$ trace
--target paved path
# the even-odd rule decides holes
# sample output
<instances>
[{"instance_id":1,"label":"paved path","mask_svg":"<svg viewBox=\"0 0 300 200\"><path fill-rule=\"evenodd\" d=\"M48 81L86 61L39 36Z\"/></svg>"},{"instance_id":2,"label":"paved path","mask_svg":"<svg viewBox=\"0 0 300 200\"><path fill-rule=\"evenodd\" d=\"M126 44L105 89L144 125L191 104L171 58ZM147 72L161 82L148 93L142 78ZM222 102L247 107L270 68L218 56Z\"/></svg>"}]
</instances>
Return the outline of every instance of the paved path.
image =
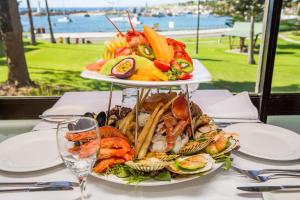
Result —
<instances>
[{"instance_id":1,"label":"paved path","mask_svg":"<svg viewBox=\"0 0 300 200\"><path fill-rule=\"evenodd\" d=\"M72 39L79 38L83 38L87 39L91 41L102 41L115 36L116 32L86 32L82 33L55 33L55 38L63 37L64 38L69 37ZM196 37L196 30L186 30L182 31L169 31L159 32L159 34L170 37L177 38ZM219 37L229 30L231 30L231 28L223 28L225 29L220 29L200 30L199 32L199 36L202 37ZM41 34L37 35L37 37L43 40L49 40L49 34L47 33L45 34Z\"/></svg>"},{"instance_id":2,"label":"paved path","mask_svg":"<svg viewBox=\"0 0 300 200\"><path fill-rule=\"evenodd\" d=\"M300 44L300 41L294 40L290 38L289 39L286 35L280 34L279 33L279 38L280 38L288 42L295 43L296 44Z\"/></svg>"}]
</instances>

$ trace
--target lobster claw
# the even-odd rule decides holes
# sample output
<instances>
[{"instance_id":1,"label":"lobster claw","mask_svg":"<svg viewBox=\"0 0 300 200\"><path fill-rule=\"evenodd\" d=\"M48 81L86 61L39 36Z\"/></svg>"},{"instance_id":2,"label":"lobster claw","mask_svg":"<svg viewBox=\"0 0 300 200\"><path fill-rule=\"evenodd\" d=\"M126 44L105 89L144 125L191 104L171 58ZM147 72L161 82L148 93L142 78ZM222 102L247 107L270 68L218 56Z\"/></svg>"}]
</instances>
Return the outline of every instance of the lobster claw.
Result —
<instances>
[{"instance_id":1,"label":"lobster claw","mask_svg":"<svg viewBox=\"0 0 300 200\"><path fill-rule=\"evenodd\" d=\"M173 114L175 118L185 120L185 121L189 120L189 107L188 102L184 96L182 95L181 95L173 101L171 109L172 113Z\"/></svg>"}]
</instances>

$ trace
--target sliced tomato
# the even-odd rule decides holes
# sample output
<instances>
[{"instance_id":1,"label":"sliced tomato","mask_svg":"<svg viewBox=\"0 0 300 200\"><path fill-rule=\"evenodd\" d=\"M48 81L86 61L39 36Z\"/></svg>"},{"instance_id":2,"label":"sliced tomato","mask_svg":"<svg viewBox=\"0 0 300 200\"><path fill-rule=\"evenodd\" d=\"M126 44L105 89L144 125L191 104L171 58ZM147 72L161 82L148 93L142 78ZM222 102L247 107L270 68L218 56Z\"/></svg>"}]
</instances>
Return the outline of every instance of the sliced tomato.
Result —
<instances>
[{"instance_id":1,"label":"sliced tomato","mask_svg":"<svg viewBox=\"0 0 300 200\"><path fill-rule=\"evenodd\" d=\"M181 80L187 80L193 77L192 76L192 75L188 73L183 73L177 77Z\"/></svg>"},{"instance_id":2,"label":"sliced tomato","mask_svg":"<svg viewBox=\"0 0 300 200\"><path fill-rule=\"evenodd\" d=\"M117 48L115 51L115 57L124 56L130 55L131 54L131 50L129 48L125 47L121 48Z\"/></svg>"},{"instance_id":3,"label":"sliced tomato","mask_svg":"<svg viewBox=\"0 0 300 200\"><path fill-rule=\"evenodd\" d=\"M171 66L170 63L164 61L158 60L154 60L154 65L161 70L161 71L166 72L170 69Z\"/></svg>"}]
</instances>

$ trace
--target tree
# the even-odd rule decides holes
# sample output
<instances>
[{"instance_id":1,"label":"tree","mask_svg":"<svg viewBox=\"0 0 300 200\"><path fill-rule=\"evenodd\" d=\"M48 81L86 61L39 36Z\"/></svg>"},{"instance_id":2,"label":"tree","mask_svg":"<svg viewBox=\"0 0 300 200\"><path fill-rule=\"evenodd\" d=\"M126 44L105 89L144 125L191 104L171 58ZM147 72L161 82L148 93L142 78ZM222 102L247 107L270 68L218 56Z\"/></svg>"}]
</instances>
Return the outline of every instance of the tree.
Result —
<instances>
[{"instance_id":1,"label":"tree","mask_svg":"<svg viewBox=\"0 0 300 200\"><path fill-rule=\"evenodd\" d=\"M2 38L4 45L5 53L7 57L8 71L8 83L13 84L17 86L28 86L33 84L30 78L25 57L25 53L23 43L22 33L22 29L19 12L17 0L0 0L0 30Z\"/></svg>"},{"instance_id":2,"label":"tree","mask_svg":"<svg viewBox=\"0 0 300 200\"><path fill-rule=\"evenodd\" d=\"M56 40L55 40L52 27L50 15L48 5L48 0L45 0L46 13L48 22L49 29L50 35L51 43L56 43Z\"/></svg>"},{"instance_id":3,"label":"tree","mask_svg":"<svg viewBox=\"0 0 300 200\"><path fill-rule=\"evenodd\" d=\"M220 15L232 16L234 21L246 21L250 22L249 40L248 55L248 63L251 64L255 64L254 55L254 25L255 21L261 21L263 17L264 5L265 0L213 0L208 4L210 7L213 13Z\"/></svg>"},{"instance_id":4,"label":"tree","mask_svg":"<svg viewBox=\"0 0 300 200\"><path fill-rule=\"evenodd\" d=\"M32 15L32 11L30 3L30 0L26 0L27 2L28 14L30 29L31 43L32 45L36 45L36 39L34 29L33 19Z\"/></svg>"}]
</instances>

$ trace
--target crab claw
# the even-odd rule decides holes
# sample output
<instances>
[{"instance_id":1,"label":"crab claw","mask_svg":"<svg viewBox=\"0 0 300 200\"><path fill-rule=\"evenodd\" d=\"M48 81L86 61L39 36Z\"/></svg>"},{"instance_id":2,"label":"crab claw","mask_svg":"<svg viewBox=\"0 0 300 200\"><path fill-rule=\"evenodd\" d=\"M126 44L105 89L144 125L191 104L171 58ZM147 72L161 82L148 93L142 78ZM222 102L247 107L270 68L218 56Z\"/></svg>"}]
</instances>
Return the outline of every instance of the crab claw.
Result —
<instances>
[{"instance_id":1,"label":"crab claw","mask_svg":"<svg viewBox=\"0 0 300 200\"><path fill-rule=\"evenodd\" d=\"M172 114L178 119L180 119L185 120L185 121L189 119L189 107L188 102L184 96L182 95L181 95L173 101L171 109L172 110Z\"/></svg>"}]
</instances>

